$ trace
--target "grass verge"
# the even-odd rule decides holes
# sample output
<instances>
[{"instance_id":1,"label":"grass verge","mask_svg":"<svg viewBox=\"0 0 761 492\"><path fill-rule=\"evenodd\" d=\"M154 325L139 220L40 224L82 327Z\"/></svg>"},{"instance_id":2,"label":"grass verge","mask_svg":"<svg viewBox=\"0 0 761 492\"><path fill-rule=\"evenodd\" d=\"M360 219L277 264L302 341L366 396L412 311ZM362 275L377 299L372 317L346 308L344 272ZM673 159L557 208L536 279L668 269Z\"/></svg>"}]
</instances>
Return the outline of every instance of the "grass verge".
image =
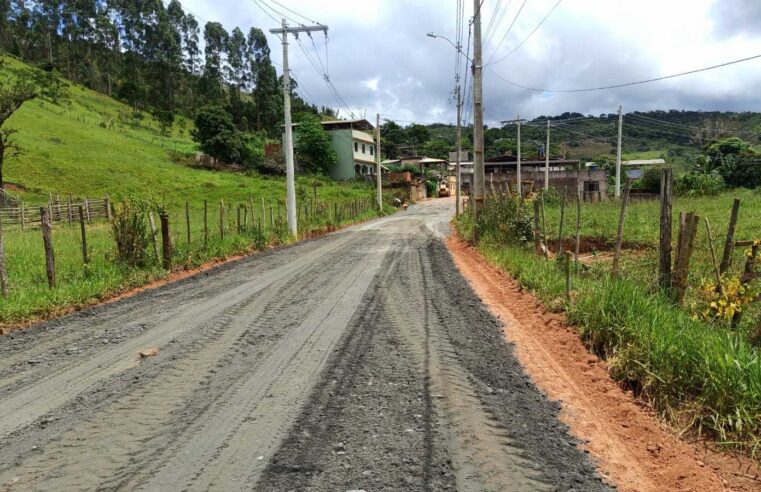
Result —
<instances>
[{"instance_id":1,"label":"grass verge","mask_svg":"<svg viewBox=\"0 0 761 492\"><path fill-rule=\"evenodd\" d=\"M529 289L550 309L563 310L592 351L608 360L612 377L631 387L671 423L710 437L720 443L743 449L757 459L761 437L761 356L742 334L715 327L693 319L688 313L638 281L625 277L613 278L597 271L573 273L571 298L566 299L564 272L559 262L545 260L536 256L530 247L498 241L485 233L477 247L488 260L516 278L524 288ZM456 221L457 232L466 240L472 240L472 217L466 214Z\"/></svg>"}]
</instances>

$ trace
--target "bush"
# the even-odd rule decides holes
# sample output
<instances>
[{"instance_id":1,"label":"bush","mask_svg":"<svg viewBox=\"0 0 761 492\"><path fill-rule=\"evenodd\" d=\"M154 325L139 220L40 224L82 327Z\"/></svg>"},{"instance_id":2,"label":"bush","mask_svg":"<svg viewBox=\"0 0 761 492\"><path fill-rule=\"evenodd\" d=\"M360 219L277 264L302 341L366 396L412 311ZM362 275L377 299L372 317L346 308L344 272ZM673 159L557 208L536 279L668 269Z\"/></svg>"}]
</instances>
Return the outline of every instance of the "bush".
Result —
<instances>
[{"instance_id":1,"label":"bush","mask_svg":"<svg viewBox=\"0 0 761 492\"><path fill-rule=\"evenodd\" d=\"M212 157L226 164L239 164L249 168L254 168L263 163L264 159L263 143L258 139L239 131L235 126L229 113L219 106L208 106L199 110L195 120L196 129L192 133L194 141L198 142L202 151Z\"/></svg>"},{"instance_id":2,"label":"bush","mask_svg":"<svg viewBox=\"0 0 761 492\"><path fill-rule=\"evenodd\" d=\"M660 192L661 176L661 168L649 168L644 170L642 177L637 182L637 189L645 192L658 193Z\"/></svg>"},{"instance_id":3,"label":"bush","mask_svg":"<svg viewBox=\"0 0 761 492\"><path fill-rule=\"evenodd\" d=\"M149 208L144 200L132 197L125 197L115 204L112 225L112 230L117 246L117 259L130 267L141 267L145 265L147 247L149 240L148 230L146 222L146 215Z\"/></svg>"},{"instance_id":4,"label":"bush","mask_svg":"<svg viewBox=\"0 0 761 492\"><path fill-rule=\"evenodd\" d=\"M327 174L329 167L335 163L338 158L336 153L332 146L331 136L323 127L318 117L307 113L301 115L299 123L295 133L295 143L294 148L300 169L307 172Z\"/></svg>"},{"instance_id":5,"label":"bush","mask_svg":"<svg viewBox=\"0 0 761 492\"><path fill-rule=\"evenodd\" d=\"M720 175L714 174L705 174L691 173L682 176L676 179L674 185L674 193L678 196L715 196L722 192L726 187L723 179Z\"/></svg>"},{"instance_id":6,"label":"bush","mask_svg":"<svg viewBox=\"0 0 761 492\"><path fill-rule=\"evenodd\" d=\"M480 237L486 237L502 244L508 244L523 243L531 241L533 237L533 217L526 201L516 197L489 197L478 211L476 227Z\"/></svg>"}]
</instances>

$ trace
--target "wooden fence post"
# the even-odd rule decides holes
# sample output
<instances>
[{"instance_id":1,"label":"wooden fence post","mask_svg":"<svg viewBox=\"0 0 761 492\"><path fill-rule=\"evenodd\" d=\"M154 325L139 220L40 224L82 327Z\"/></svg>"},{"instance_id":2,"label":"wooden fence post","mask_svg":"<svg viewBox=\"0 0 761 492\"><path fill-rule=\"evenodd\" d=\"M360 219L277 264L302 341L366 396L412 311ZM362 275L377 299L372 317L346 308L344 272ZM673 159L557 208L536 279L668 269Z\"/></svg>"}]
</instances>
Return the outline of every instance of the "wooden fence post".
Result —
<instances>
[{"instance_id":1,"label":"wooden fence post","mask_svg":"<svg viewBox=\"0 0 761 492\"><path fill-rule=\"evenodd\" d=\"M565 288L566 298L570 301L571 293L571 266L573 255L572 251L565 251L565 258L566 262L565 267Z\"/></svg>"},{"instance_id":2,"label":"wooden fence post","mask_svg":"<svg viewBox=\"0 0 761 492\"><path fill-rule=\"evenodd\" d=\"M24 205L23 201L21 201L19 207L20 205L20 213L21 227L22 231L25 230L25 212Z\"/></svg>"},{"instance_id":3,"label":"wooden fence post","mask_svg":"<svg viewBox=\"0 0 761 492\"><path fill-rule=\"evenodd\" d=\"M237 234L240 235L242 231L241 226L241 207L242 206L238 205L237 210Z\"/></svg>"},{"instance_id":4,"label":"wooden fence post","mask_svg":"<svg viewBox=\"0 0 761 492\"><path fill-rule=\"evenodd\" d=\"M706 228L707 236L711 257L713 267L716 278L717 284L717 290L722 297L724 296L724 290L721 278L721 274L714 247L712 231L710 225L709 219L707 217L704 219Z\"/></svg>"},{"instance_id":5,"label":"wooden fence post","mask_svg":"<svg viewBox=\"0 0 761 492\"><path fill-rule=\"evenodd\" d=\"M577 209L576 226L575 245L574 256L577 267L578 268L580 248L581 223L582 201L582 192L577 189Z\"/></svg>"},{"instance_id":6,"label":"wooden fence post","mask_svg":"<svg viewBox=\"0 0 761 492\"><path fill-rule=\"evenodd\" d=\"M564 225L565 217L565 209L567 198L564 193L561 203L560 218L558 239L557 243L556 252L556 258L560 258L563 250L563 246L562 241Z\"/></svg>"},{"instance_id":7,"label":"wooden fence post","mask_svg":"<svg viewBox=\"0 0 761 492\"><path fill-rule=\"evenodd\" d=\"M266 224L266 206L264 197L262 195L261 199L262 207L262 223L265 224Z\"/></svg>"},{"instance_id":8,"label":"wooden fence post","mask_svg":"<svg viewBox=\"0 0 761 492\"><path fill-rule=\"evenodd\" d=\"M104 202L105 214L107 221L110 222L112 218L111 212L110 195L106 193L104 198Z\"/></svg>"},{"instance_id":9,"label":"wooden fence post","mask_svg":"<svg viewBox=\"0 0 761 492\"><path fill-rule=\"evenodd\" d=\"M0 221L0 294L4 298L8 296L9 291L6 264L5 260L4 239L2 225Z\"/></svg>"},{"instance_id":10,"label":"wooden fence post","mask_svg":"<svg viewBox=\"0 0 761 492\"><path fill-rule=\"evenodd\" d=\"M46 272L49 286L52 290L56 285L55 264L55 258L52 240L52 230L50 214L50 210L44 207L40 207L40 217L46 263Z\"/></svg>"},{"instance_id":11,"label":"wooden fence post","mask_svg":"<svg viewBox=\"0 0 761 492\"><path fill-rule=\"evenodd\" d=\"M534 234L535 252L538 256L542 254L541 248L542 242L540 224L540 205L541 205L539 200L534 200L534 213L533 217L534 223Z\"/></svg>"},{"instance_id":12,"label":"wooden fence post","mask_svg":"<svg viewBox=\"0 0 761 492\"><path fill-rule=\"evenodd\" d=\"M67 211L68 225L72 227L73 220L72 199L72 195L68 193L67 200Z\"/></svg>"},{"instance_id":13,"label":"wooden fence post","mask_svg":"<svg viewBox=\"0 0 761 492\"><path fill-rule=\"evenodd\" d=\"M92 224L91 223L90 204L88 199L86 197L84 202L85 206L85 211L88 224Z\"/></svg>"},{"instance_id":14,"label":"wooden fence post","mask_svg":"<svg viewBox=\"0 0 761 492\"><path fill-rule=\"evenodd\" d=\"M673 170L669 168L661 170L661 198L659 258L659 282L662 289L668 289L671 284L672 248L672 218L673 212L672 208L673 198Z\"/></svg>"},{"instance_id":15,"label":"wooden fence post","mask_svg":"<svg viewBox=\"0 0 761 492\"><path fill-rule=\"evenodd\" d=\"M244 210L244 220L243 222L245 231L246 230L248 230L249 211L249 207L248 202L244 202L243 206Z\"/></svg>"},{"instance_id":16,"label":"wooden fence post","mask_svg":"<svg viewBox=\"0 0 761 492\"><path fill-rule=\"evenodd\" d=\"M157 263L160 263L161 259L159 252L157 237L157 230L152 210L151 212L150 210L148 215L149 219L149 223L151 230L151 238L155 257Z\"/></svg>"},{"instance_id":17,"label":"wooden fence post","mask_svg":"<svg viewBox=\"0 0 761 492\"><path fill-rule=\"evenodd\" d=\"M191 225L190 216L189 203L190 202L186 201L185 208L186 225L187 241L188 245L192 244L191 243Z\"/></svg>"},{"instance_id":18,"label":"wooden fence post","mask_svg":"<svg viewBox=\"0 0 761 492\"><path fill-rule=\"evenodd\" d=\"M694 241L697 230L697 225L699 218L692 212L688 212L685 218L684 230L682 236L683 237L678 255L674 278L675 288L675 298L678 303L682 304L687 287L690 261L694 246Z\"/></svg>"},{"instance_id":19,"label":"wooden fence post","mask_svg":"<svg viewBox=\"0 0 761 492\"><path fill-rule=\"evenodd\" d=\"M614 277L618 275L619 265L624 229L626 214L631 186L631 180L627 179L622 200L619 219L618 229L616 241L612 266L612 274Z\"/></svg>"},{"instance_id":20,"label":"wooden fence post","mask_svg":"<svg viewBox=\"0 0 761 492\"><path fill-rule=\"evenodd\" d=\"M204 200L203 226L204 228L204 248L208 250L208 200Z\"/></svg>"},{"instance_id":21,"label":"wooden fence post","mask_svg":"<svg viewBox=\"0 0 761 492\"><path fill-rule=\"evenodd\" d=\"M740 199L735 199L733 203L730 220L728 228L726 240L721 263L720 268L720 273L725 273L731 265L732 254L734 247L734 237L736 224L738 219L738 215L740 203Z\"/></svg>"},{"instance_id":22,"label":"wooden fence post","mask_svg":"<svg viewBox=\"0 0 761 492\"><path fill-rule=\"evenodd\" d=\"M224 239L224 203L223 199L220 199L220 209L219 222L220 236L223 241Z\"/></svg>"},{"instance_id":23,"label":"wooden fence post","mask_svg":"<svg viewBox=\"0 0 761 492\"><path fill-rule=\"evenodd\" d=\"M89 264L89 257L87 243L85 222L84 211L81 205L78 207L80 227L82 247L83 259L84 264Z\"/></svg>"},{"instance_id":24,"label":"wooden fence post","mask_svg":"<svg viewBox=\"0 0 761 492\"><path fill-rule=\"evenodd\" d=\"M162 238L163 268L167 270L171 270L172 248L169 224L169 216L165 213L161 213L160 215Z\"/></svg>"},{"instance_id":25,"label":"wooden fence post","mask_svg":"<svg viewBox=\"0 0 761 492\"><path fill-rule=\"evenodd\" d=\"M270 205L270 218L271 226L273 229L275 225L274 210L272 205Z\"/></svg>"}]
</instances>

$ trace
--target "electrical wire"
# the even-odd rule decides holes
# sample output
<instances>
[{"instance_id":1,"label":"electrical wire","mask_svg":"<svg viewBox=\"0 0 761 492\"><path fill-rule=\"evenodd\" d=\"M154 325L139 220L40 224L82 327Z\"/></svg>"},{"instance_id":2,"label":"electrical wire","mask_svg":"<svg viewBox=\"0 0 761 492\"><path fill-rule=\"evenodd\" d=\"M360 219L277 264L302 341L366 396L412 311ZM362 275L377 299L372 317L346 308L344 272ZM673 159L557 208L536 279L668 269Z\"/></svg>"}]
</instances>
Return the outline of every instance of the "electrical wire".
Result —
<instances>
[{"instance_id":1,"label":"electrical wire","mask_svg":"<svg viewBox=\"0 0 761 492\"><path fill-rule=\"evenodd\" d=\"M506 59L523 46L537 31L550 16L557 8L561 4L562 0L558 0L554 5L549 11L526 37L517 45L513 49L503 56L487 64L497 64Z\"/></svg>"},{"instance_id":2,"label":"electrical wire","mask_svg":"<svg viewBox=\"0 0 761 492\"><path fill-rule=\"evenodd\" d=\"M549 93L571 93L590 92L597 91L620 88L650 83L697 73L699 73L732 65L761 58L761 54L744 58L711 66L679 73L660 77L637 81L598 87L574 89L548 89L534 88L516 83L505 78L493 69L491 69L492 73L505 83L523 89L536 92Z\"/></svg>"},{"instance_id":3,"label":"electrical wire","mask_svg":"<svg viewBox=\"0 0 761 492\"><path fill-rule=\"evenodd\" d=\"M637 113L628 113L626 117L632 117L657 123L663 125L672 127L703 131L719 133L723 133L761 137L761 133L744 131L723 130L679 124L656 119L654 118L644 116Z\"/></svg>"},{"instance_id":4,"label":"electrical wire","mask_svg":"<svg viewBox=\"0 0 761 492\"><path fill-rule=\"evenodd\" d=\"M313 24L322 25L320 22L314 21L300 13L289 8L276 0L268 0L275 4L281 7L287 11L292 13L299 17L300 17Z\"/></svg>"},{"instance_id":5,"label":"electrical wire","mask_svg":"<svg viewBox=\"0 0 761 492\"><path fill-rule=\"evenodd\" d=\"M499 43L495 48L488 60L487 59L486 65L488 65L493 57L497 53L504 42L510 33L527 2L527 0L523 0L521 5L512 21Z\"/></svg>"}]
</instances>

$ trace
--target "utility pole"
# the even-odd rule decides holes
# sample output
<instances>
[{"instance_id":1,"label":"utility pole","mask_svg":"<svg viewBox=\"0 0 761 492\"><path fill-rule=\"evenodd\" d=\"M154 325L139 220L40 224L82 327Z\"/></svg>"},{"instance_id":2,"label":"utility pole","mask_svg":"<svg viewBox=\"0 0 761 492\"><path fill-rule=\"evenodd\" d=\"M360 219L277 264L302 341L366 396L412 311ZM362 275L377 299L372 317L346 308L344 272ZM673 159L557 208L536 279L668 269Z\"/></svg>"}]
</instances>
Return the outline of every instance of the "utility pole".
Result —
<instances>
[{"instance_id":1,"label":"utility pole","mask_svg":"<svg viewBox=\"0 0 761 492\"><path fill-rule=\"evenodd\" d=\"M292 125L291 114L290 85L290 77L288 57L288 34L290 33L296 36L301 32L308 32L321 31L327 34L328 27L324 25L310 26L289 27L283 18L281 28L270 29L270 33L282 35L283 59L283 85L284 103L285 149L287 184L286 189L286 202L287 220L290 234L294 237L298 236L297 209L295 187L295 174Z\"/></svg>"},{"instance_id":2,"label":"utility pole","mask_svg":"<svg viewBox=\"0 0 761 492\"><path fill-rule=\"evenodd\" d=\"M456 150L457 154L456 159L456 216L461 215L461 154L462 150L461 143L461 113L462 107L461 88L459 83L456 88L457 106L457 118L456 141Z\"/></svg>"},{"instance_id":3,"label":"utility pole","mask_svg":"<svg viewBox=\"0 0 761 492\"><path fill-rule=\"evenodd\" d=\"M620 199L621 191L621 171L622 161L621 163L622 155L622 130L623 120L622 105L620 105L618 112L618 131L617 150L616 165L615 188L615 197Z\"/></svg>"},{"instance_id":4,"label":"utility pole","mask_svg":"<svg viewBox=\"0 0 761 492\"><path fill-rule=\"evenodd\" d=\"M551 123L548 118L547 125L547 130L545 154L544 182L544 190L549 190L549 163L550 133Z\"/></svg>"},{"instance_id":5,"label":"utility pole","mask_svg":"<svg viewBox=\"0 0 761 492\"><path fill-rule=\"evenodd\" d=\"M517 180L517 188L516 186L518 197L521 198L522 196L522 184L521 161L521 120L518 114L516 118L517 130L517 172L516 176Z\"/></svg>"},{"instance_id":6,"label":"utility pole","mask_svg":"<svg viewBox=\"0 0 761 492\"><path fill-rule=\"evenodd\" d=\"M517 161L516 176L517 184L516 188L518 196L521 197L522 195L522 187L521 150L521 123L527 120L521 119L518 114L516 120L511 120L501 121L501 124L505 125L509 123L513 123L517 125Z\"/></svg>"},{"instance_id":7,"label":"utility pole","mask_svg":"<svg viewBox=\"0 0 761 492\"><path fill-rule=\"evenodd\" d=\"M382 178L381 155L381 137L380 114L377 114L376 119L376 147L375 151L376 157L376 172L377 194L377 199L379 211L382 211L383 207L382 194Z\"/></svg>"},{"instance_id":8,"label":"utility pole","mask_svg":"<svg viewBox=\"0 0 761 492\"><path fill-rule=\"evenodd\" d=\"M482 50L481 27L481 0L474 0L474 13L473 29L474 37L473 82L474 95L473 116L474 128L474 196L473 205L480 204L485 198L484 142L483 127L483 98L482 75ZM477 210L476 206L473 210Z\"/></svg>"}]
</instances>

